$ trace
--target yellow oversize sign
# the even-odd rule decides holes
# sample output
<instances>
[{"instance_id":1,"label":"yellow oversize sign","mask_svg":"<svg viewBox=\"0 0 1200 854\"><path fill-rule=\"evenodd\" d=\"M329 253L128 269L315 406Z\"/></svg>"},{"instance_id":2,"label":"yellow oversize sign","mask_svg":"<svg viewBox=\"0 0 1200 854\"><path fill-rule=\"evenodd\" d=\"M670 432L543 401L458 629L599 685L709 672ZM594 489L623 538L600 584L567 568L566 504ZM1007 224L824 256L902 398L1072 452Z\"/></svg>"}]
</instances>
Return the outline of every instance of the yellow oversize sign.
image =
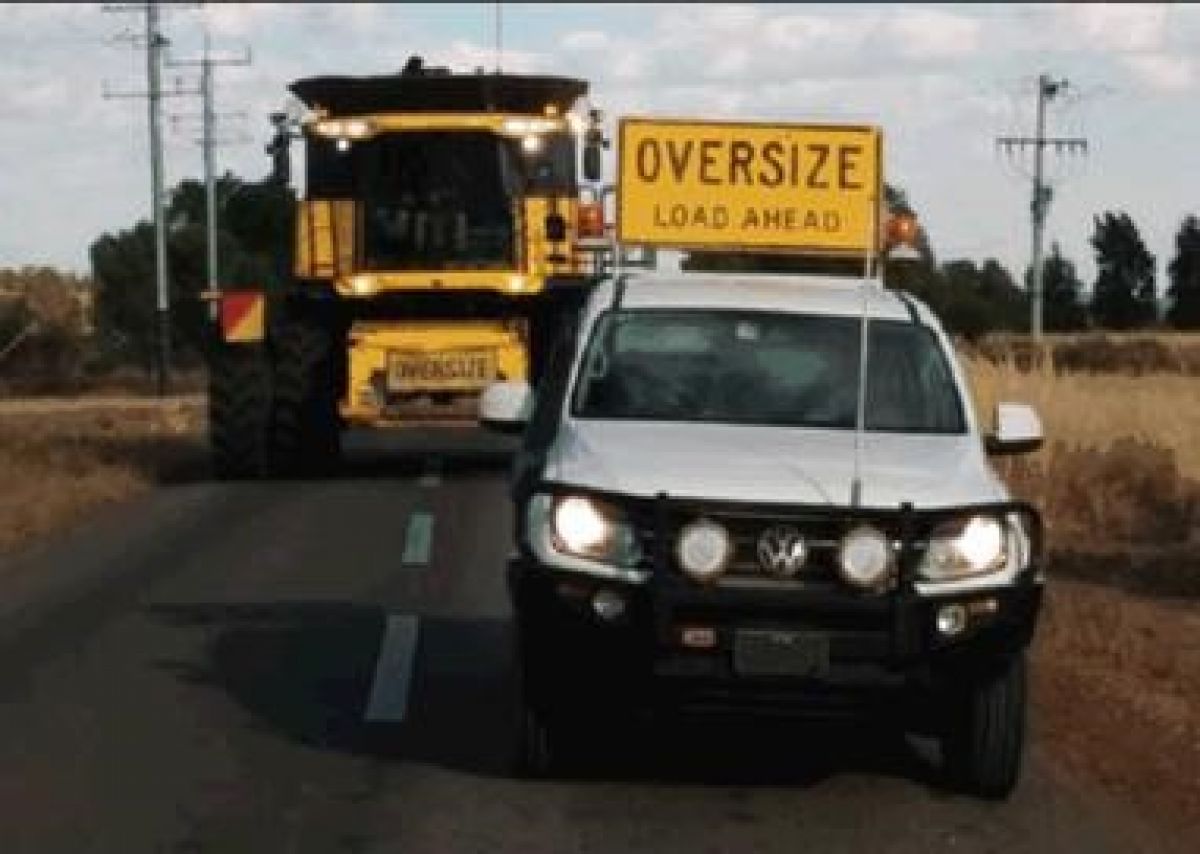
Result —
<instances>
[{"instance_id":1,"label":"yellow oversize sign","mask_svg":"<svg viewBox=\"0 0 1200 854\"><path fill-rule=\"evenodd\" d=\"M618 241L625 243L680 248L786 250L834 254L875 253L878 242L877 208L882 180L880 129L866 126L762 124L626 118L621 122L617 224Z\"/></svg>"}]
</instances>

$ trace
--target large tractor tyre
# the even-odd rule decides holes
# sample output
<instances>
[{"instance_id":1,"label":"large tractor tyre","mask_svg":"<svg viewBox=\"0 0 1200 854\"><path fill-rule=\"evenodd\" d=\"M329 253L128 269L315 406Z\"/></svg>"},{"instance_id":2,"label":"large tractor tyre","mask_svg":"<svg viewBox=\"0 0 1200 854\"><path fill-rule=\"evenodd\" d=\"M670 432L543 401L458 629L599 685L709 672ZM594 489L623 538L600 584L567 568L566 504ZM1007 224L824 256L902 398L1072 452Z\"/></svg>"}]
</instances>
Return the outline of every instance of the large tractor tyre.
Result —
<instances>
[{"instance_id":1,"label":"large tractor tyre","mask_svg":"<svg viewBox=\"0 0 1200 854\"><path fill-rule=\"evenodd\" d=\"M994 799L1006 798L1014 789L1019 777L1024 740L1027 694L1025 657L1023 653L1017 653L985 674L975 677L958 692L942 747L945 768L954 787L974 795Z\"/></svg>"},{"instance_id":2,"label":"large tractor tyre","mask_svg":"<svg viewBox=\"0 0 1200 854\"><path fill-rule=\"evenodd\" d=\"M302 321L289 321L280 325L273 336L273 414L271 426L271 470L278 476L319 476L332 473L340 458L340 419L337 406L338 392L337 361L332 334L316 324Z\"/></svg>"},{"instance_id":3,"label":"large tractor tyre","mask_svg":"<svg viewBox=\"0 0 1200 854\"><path fill-rule=\"evenodd\" d=\"M263 348L257 345L220 345L210 354L208 408L210 454L214 476L222 480L264 477L268 473L271 396L270 367Z\"/></svg>"}]
</instances>

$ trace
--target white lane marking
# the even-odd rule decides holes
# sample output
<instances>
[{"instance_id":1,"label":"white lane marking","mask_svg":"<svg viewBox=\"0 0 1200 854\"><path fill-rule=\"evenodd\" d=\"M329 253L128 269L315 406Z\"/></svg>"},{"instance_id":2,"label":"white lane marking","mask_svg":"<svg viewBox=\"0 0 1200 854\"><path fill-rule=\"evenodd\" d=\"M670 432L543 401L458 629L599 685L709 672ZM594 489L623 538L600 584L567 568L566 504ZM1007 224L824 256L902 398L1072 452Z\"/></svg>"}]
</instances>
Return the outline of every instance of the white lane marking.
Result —
<instances>
[{"instance_id":1,"label":"white lane marking","mask_svg":"<svg viewBox=\"0 0 1200 854\"><path fill-rule=\"evenodd\" d=\"M441 457L434 456L427 459L423 472L418 482L421 487L432 488L439 486L442 479L443 465L443 461Z\"/></svg>"},{"instance_id":2,"label":"white lane marking","mask_svg":"<svg viewBox=\"0 0 1200 854\"><path fill-rule=\"evenodd\" d=\"M379 651L371 691L364 715L367 721L401 722L405 719L418 639L419 617L412 615L389 615Z\"/></svg>"},{"instance_id":3,"label":"white lane marking","mask_svg":"<svg viewBox=\"0 0 1200 854\"><path fill-rule=\"evenodd\" d=\"M406 565L425 565L429 563L432 546L432 533L434 518L433 514L425 511L417 511L411 515L406 533L405 542L401 562Z\"/></svg>"}]
</instances>

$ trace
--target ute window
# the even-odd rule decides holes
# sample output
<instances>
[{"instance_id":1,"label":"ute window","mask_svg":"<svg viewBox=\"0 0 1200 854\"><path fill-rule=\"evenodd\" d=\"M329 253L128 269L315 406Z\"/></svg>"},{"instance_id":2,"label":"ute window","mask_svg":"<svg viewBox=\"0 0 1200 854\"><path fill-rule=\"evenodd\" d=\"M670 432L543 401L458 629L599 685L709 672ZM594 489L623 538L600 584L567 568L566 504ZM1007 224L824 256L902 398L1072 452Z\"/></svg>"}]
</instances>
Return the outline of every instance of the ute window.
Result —
<instances>
[{"instance_id":1,"label":"ute window","mask_svg":"<svg viewBox=\"0 0 1200 854\"><path fill-rule=\"evenodd\" d=\"M573 396L573 415L580 418L656 420L777 425L844 430L853 430L856 416L860 325L857 318L774 313L645 309L610 312L598 320L582 361ZM936 338L927 328L907 322L872 320L866 422L870 431L961 435L966 430L961 400L951 371Z\"/></svg>"}]
</instances>

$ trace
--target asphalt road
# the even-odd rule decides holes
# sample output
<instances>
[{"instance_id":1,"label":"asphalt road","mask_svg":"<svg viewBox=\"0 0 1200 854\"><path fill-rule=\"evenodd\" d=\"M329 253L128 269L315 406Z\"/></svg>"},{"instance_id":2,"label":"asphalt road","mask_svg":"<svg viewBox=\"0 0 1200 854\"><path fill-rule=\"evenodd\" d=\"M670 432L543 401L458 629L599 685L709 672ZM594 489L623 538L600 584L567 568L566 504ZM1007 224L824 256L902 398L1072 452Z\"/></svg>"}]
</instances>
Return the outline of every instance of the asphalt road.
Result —
<instances>
[{"instance_id":1,"label":"asphalt road","mask_svg":"<svg viewBox=\"0 0 1200 854\"><path fill-rule=\"evenodd\" d=\"M1035 733L1023 784L1007 804L982 803L940 789L927 745L865 734L717 726L616 738L606 763L585 779L531 782L508 776L515 708L503 561L511 546L504 441L453 426L359 443L341 477L316 483L183 484L101 514L65 536L0 563L0 848L16 852L679 851L1151 851L1179 846L1096 793L1079 789L1056 771Z\"/></svg>"}]
</instances>

